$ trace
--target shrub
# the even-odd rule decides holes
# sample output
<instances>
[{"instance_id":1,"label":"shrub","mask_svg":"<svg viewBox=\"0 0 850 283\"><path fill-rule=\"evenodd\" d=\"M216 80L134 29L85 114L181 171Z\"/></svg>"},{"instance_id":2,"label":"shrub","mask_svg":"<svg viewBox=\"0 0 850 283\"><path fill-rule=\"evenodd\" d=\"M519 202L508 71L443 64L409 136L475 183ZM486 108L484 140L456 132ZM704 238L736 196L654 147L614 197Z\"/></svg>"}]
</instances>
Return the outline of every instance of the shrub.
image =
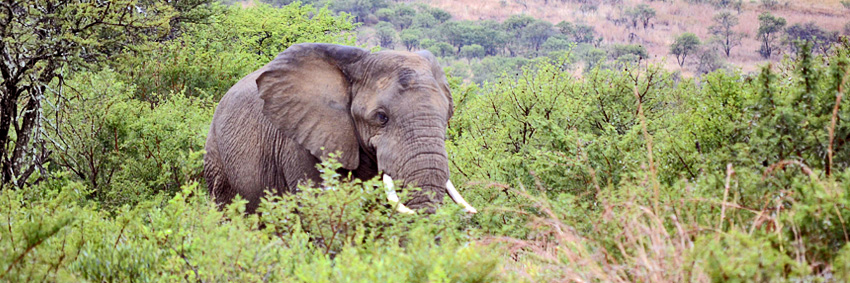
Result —
<instances>
[{"instance_id":1,"label":"shrub","mask_svg":"<svg viewBox=\"0 0 850 283\"><path fill-rule=\"evenodd\" d=\"M135 87L119 80L116 73L108 69L97 73L78 73L68 84L65 101L58 99L58 112L48 113L48 117L56 118L48 125L53 159L59 169L71 172L93 192L89 195L107 207L115 207L127 203L136 203L159 193L174 193L183 184L200 178L203 165L202 156L206 133L213 113L212 103L207 99L190 98L180 94L174 94L155 105L132 99Z\"/></svg>"},{"instance_id":2,"label":"shrub","mask_svg":"<svg viewBox=\"0 0 850 283\"><path fill-rule=\"evenodd\" d=\"M713 48L702 48L697 51L696 55L697 61L697 73L702 74L710 73L719 69L724 68L725 64Z\"/></svg>"},{"instance_id":3,"label":"shrub","mask_svg":"<svg viewBox=\"0 0 850 283\"><path fill-rule=\"evenodd\" d=\"M457 208L427 217L398 215L382 202L383 190L375 188L380 182L376 180L353 184L336 181L336 176L324 175L334 190L307 192L263 202L264 215L243 216L245 201L238 201L220 212L197 183L189 183L173 196L162 201L155 198L143 201L135 206L123 206L113 214L97 209L86 199L85 186L58 175L41 185L24 190L0 190L0 212L7 223L0 233L0 264L4 269L0 278L12 281L41 280L66 281L294 281L347 281L351 280L474 282L504 280L498 272L499 263L482 244L470 243L461 227L465 226ZM343 227L342 234L322 234ZM333 172L333 167L325 167L324 172ZM301 211L294 215L292 208Z\"/></svg>"},{"instance_id":4,"label":"shrub","mask_svg":"<svg viewBox=\"0 0 850 283\"><path fill-rule=\"evenodd\" d=\"M136 85L135 98L155 103L172 93L183 93L191 97L210 97L217 101L241 78L264 65L293 43L314 42L354 44L352 32L354 26L347 15L334 16L328 9L316 9L311 6L295 3L276 9L263 3L246 9L238 5L228 7L223 14L214 15L208 23L189 24L183 37L162 43L156 42L144 47L140 54L117 62L116 69L130 83Z\"/></svg>"},{"instance_id":5,"label":"shrub","mask_svg":"<svg viewBox=\"0 0 850 283\"><path fill-rule=\"evenodd\" d=\"M782 66L766 66L760 73L749 76L724 72L710 72L696 85L683 81L676 84L669 73L655 68L618 72L596 68L579 80L544 62L515 77L507 77L483 89L483 95L469 96L458 88L459 109L452 124L449 150L453 172L476 189L467 194L472 203L498 207L475 218L487 235L502 235L495 240L508 245L525 266L545 266L553 278L581 278L585 281L633 281L639 277L649 281L681 281L684 277L699 281L753 278L770 281L825 276L844 265L850 202L850 192L844 184L850 175L849 152L845 147L847 108L835 103L848 87L850 45L846 42L823 62L802 50L794 61L785 61Z\"/></svg>"},{"instance_id":6,"label":"shrub","mask_svg":"<svg viewBox=\"0 0 850 283\"><path fill-rule=\"evenodd\" d=\"M641 45L631 44L616 44L611 46L610 47L609 53L609 58L614 59L629 55L633 55L637 58L648 58L648 53L645 47Z\"/></svg>"},{"instance_id":7,"label":"shrub","mask_svg":"<svg viewBox=\"0 0 850 283\"><path fill-rule=\"evenodd\" d=\"M487 56L479 61L471 63L470 69L474 76L472 79L474 83L481 84L488 81L494 83L506 72L510 75L516 75L518 70L519 70L524 66L531 63L531 60L523 58L517 57Z\"/></svg>"}]
</instances>

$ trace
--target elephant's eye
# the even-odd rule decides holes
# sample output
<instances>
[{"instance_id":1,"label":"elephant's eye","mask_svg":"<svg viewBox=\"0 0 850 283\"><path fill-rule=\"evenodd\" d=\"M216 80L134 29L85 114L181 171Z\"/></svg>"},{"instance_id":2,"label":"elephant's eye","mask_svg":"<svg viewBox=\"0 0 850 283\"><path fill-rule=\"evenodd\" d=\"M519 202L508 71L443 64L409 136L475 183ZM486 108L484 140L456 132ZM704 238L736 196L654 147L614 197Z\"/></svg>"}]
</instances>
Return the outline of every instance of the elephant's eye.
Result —
<instances>
[{"instance_id":1,"label":"elephant's eye","mask_svg":"<svg viewBox=\"0 0 850 283\"><path fill-rule=\"evenodd\" d=\"M377 114L376 112L376 118L377 120L382 126L387 124L389 118L388 118L386 114L382 112L378 112Z\"/></svg>"}]
</instances>

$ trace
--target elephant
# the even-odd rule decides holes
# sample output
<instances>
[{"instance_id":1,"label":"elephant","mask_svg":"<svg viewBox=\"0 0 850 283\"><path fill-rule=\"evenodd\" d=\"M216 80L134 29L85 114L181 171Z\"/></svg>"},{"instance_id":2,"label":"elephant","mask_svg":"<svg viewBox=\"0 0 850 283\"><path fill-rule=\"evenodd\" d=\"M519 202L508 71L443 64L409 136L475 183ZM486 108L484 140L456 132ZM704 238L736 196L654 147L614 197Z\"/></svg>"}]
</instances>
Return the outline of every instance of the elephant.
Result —
<instances>
[{"instance_id":1,"label":"elephant","mask_svg":"<svg viewBox=\"0 0 850 283\"><path fill-rule=\"evenodd\" d=\"M299 184L321 184L321 177L316 165L332 156L341 164L340 173L364 180L382 175L389 201L395 203L398 212L413 213L417 210L435 211L446 193L468 213L478 212L463 199L449 179L448 155L445 148L446 130L453 113L453 101L445 74L434 56L429 51L411 52L389 51L372 52L356 47L317 43L303 43L290 46L269 63L238 81L221 99L215 110L205 146L204 175L210 195L218 205L227 204L237 195L247 200L246 213L254 213L266 191L278 194L297 192ZM418 187L422 189L410 192L408 201L400 203L394 188L394 178L404 188Z\"/></svg>"}]
</instances>

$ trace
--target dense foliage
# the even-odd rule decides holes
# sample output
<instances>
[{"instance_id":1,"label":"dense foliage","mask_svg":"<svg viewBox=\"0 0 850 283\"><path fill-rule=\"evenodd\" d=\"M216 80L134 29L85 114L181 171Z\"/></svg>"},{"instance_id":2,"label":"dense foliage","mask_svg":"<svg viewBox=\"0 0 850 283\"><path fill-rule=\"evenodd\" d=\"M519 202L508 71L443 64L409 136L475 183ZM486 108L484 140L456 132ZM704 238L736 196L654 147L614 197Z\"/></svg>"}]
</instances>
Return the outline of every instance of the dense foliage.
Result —
<instances>
[{"instance_id":1,"label":"dense foliage","mask_svg":"<svg viewBox=\"0 0 850 283\"><path fill-rule=\"evenodd\" d=\"M842 47L828 58L811 56L810 45L803 45L798 58L750 75L721 72L710 73L698 81L679 81L658 67L624 71L595 69L579 80L559 68L560 64L540 63L514 80L506 79L478 90L474 88L459 92L458 114L452 125L452 163L460 179L477 185L472 202L496 206L488 213L475 218L487 233L537 241L540 249L553 244L570 247L577 238L598 249L588 254L552 251L554 259L574 261L594 256L600 262L564 271L561 260L553 262L557 276L597 277L593 264L601 264L602 279L629 281L701 281L700 275L719 282L731 279L773 281L781 278L839 274L847 269L842 260L847 253L850 188L846 183L850 154L846 144L850 130L846 124L849 112L840 99L848 87L850 65L850 43L846 39ZM541 225L564 239L539 236ZM653 253L660 262L644 262L641 253ZM653 274L654 263L664 266L664 273ZM615 271L625 260L629 272ZM635 222L648 231L632 230ZM645 233L660 233L659 240ZM563 225L575 229L565 233Z\"/></svg>"},{"instance_id":2,"label":"dense foliage","mask_svg":"<svg viewBox=\"0 0 850 283\"><path fill-rule=\"evenodd\" d=\"M339 1L338 5L370 2L372 9L337 15L326 10L284 1L279 8L263 5L247 8L203 4L193 20L174 24L165 37L139 37L85 66L64 62L63 79L44 82L43 130L37 131L45 153L44 171L35 171L23 187L4 182L0 198L0 281L243 281L376 282L597 281L601 282L784 281L850 280L850 143L850 113L845 96L850 85L850 41L825 50L804 36L818 31L805 25L794 29L800 35L794 56L750 74L720 70L689 79L655 65L639 64L647 49L637 45L612 45L602 52L585 25L565 23L552 26L523 16L492 24L522 30L557 29L573 47L535 59L488 56L491 47L465 35L488 31L471 23L451 25L450 16L436 9L422 17L424 6L391 6L374 1ZM265 198L256 215L244 215L243 200L219 210L210 200L200 175L205 137L216 102L233 83L294 43L311 41L354 44L354 22L373 17L385 21L387 31L428 25L460 34L454 42L440 42L414 34L405 41L413 50L429 40L435 54L460 57L473 63L455 65L449 72L483 78L480 84L464 83L459 76L449 77L456 109L446 139L453 181L480 213L466 216L449 200L431 216L396 214L377 180L354 180L335 174L338 163L322 163L323 189L302 188L302 193ZM551 42L522 33L506 33L503 52L556 51ZM570 72L578 60L584 61L581 78Z\"/></svg>"},{"instance_id":3,"label":"dense foliage","mask_svg":"<svg viewBox=\"0 0 850 283\"><path fill-rule=\"evenodd\" d=\"M44 163L50 153L42 139L44 98L49 88L55 86L54 80L64 81L65 74L82 68L98 68L97 62L109 61L125 51L125 47L150 40L159 40L175 36L184 23L199 21L212 14L215 6L209 6L210 0L197 0L170 2L124 0L99 3L78 0L57 2L40 0L36 1L7 1L2 3L3 11L0 15L0 55L3 59L0 69L0 182L22 186L30 183L30 177L37 172L44 173Z\"/></svg>"}]
</instances>

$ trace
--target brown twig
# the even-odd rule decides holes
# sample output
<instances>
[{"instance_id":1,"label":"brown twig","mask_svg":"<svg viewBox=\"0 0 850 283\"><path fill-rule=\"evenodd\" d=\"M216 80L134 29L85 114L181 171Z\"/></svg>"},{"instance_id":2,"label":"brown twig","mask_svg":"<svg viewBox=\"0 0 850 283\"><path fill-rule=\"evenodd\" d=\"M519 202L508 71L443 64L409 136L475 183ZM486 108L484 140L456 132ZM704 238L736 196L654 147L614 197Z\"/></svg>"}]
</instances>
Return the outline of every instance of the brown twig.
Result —
<instances>
[{"instance_id":1,"label":"brown twig","mask_svg":"<svg viewBox=\"0 0 850 283\"><path fill-rule=\"evenodd\" d=\"M647 129L646 120L643 112L642 105L641 96L638 91L638 87L635 83L634 90L634 94L637 100L638 116L640 120L643 134L646 141L647 152L649 163L649 167L652 180L651 179L654 195L653 202L653 206L656 213L659 208L659 204L658 204L660 196L658 183L657 174L654 162L652 150L652 138L649 134Z\"/></svg>"},{"instance_id":2,"label":"brown twig","mask_svg":"<svg viewBox=\"0 0 850 283\"><path fill-rule=\"evenodd\" d=\"M15 266L30 252L38 246L42 244L44 240L45 240L53 236L61 230L61 227L56 229L49 234L30 245L19 255L18 255L2 274L0 274L0 278L4 278L12 269Z\"/></svg>"},{"instance_id":3,"label":"brown twig","mask_svg":"<svg viewBox=\"0 0 850 283\"><path fill-rule=\"evenodd\" d=\"M717 230L722 230L722 225L725 218L726 203L727 203L730 186L731 178L735 173L735 172L731 163L727 163L727 174L725 184L724 194L723 201L721 205L721 216L718 225Z\"/></svg>"},{"instance_id":4,"label":"brown twig","mask_svg":"<svg viewBox=\"0 0 850 283\"><path fill-rule=\"evenodd\" d=\"M828 130L829 137L828 152L828 163L826 169L826 175L828 178L831 174L831 171L833 163L833 151L834 133L837 122L838 114L839 109L841 100L843 96L843 86L846 82L848 77L850 74L850 65L845 72L841 82L838 86L836 97L836 101L834 106L832 115L831 120L831 124Z\"/></svg>"},{"instance_id":5,"label":"brown twig","mask_svg":"<svg viewBox=\"0 0 850 283\"><path fill-rule=\"evenodd\" d=\"M772 175L773 171L778 170L776 169L781 169L790 164L795 164L801 167L801 170L810 177L816 180L818 179L816 174L807 166L803 163L797 160L783 160L769 166L765 171L761 180L765 180L768 176Z\"/></svg>"},{"instance_id":6,"label":"brown twig","mask_svg":"<svg viewBox=\"0 0 850 283\"><path fill-rule=\"evenodd\" d=\"M848 236L848 234L847 230L845 226L845 222L837 206L836 207L834 203L833 206L833 207L836 211L836 213L840 221L844 235L845 239L845 242L850 242L850 236Z\"/></svg>"}]
</instances>

